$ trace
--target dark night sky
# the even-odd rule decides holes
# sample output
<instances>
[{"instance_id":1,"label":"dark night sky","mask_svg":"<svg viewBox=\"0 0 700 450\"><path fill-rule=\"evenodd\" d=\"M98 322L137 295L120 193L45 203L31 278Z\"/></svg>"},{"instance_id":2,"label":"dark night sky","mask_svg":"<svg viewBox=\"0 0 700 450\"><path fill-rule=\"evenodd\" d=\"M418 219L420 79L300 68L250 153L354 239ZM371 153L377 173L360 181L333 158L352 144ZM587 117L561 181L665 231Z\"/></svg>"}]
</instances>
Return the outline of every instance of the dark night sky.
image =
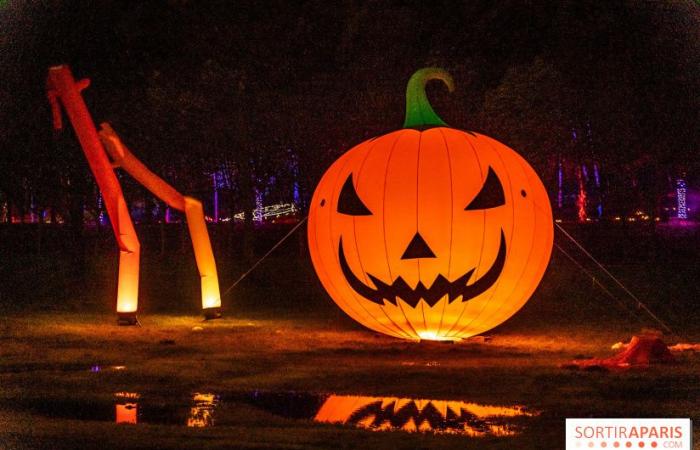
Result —
<instances>
[{"instance_id":1,"label":"dark night sky","mask_svg":"<svg viewBox=\"0 0 700 450\"><path fill-rule=\"evenodd\" d=\"M646 165L661 178L685 173L697 185L700 104L700 8L692 1L658 2L546 2L542 1L396 2L381 1L307 2L112 1L76 2L58 0L43 2L19 1L0 2L0 144L1 190L16 196L19 179L57 180L63 171L85 169L65 160L81 156L70 146L56 146L52 139L49 109L43 91L47 67L60 63L70 64L76 77L91 77L93 85L83 93L97 121L109 120L139 155L157 170L176 172L175 185L195 191L197 182L181 170L189 164L204 170L225 161L253 160L254 179L273 174L284 179L287 148L298 154L305 190L311 190L325 168L346 149L368 137L398 128L403 120L405 83L412 72L429 64L444 67L452 73L459 88L451 96L439 84L428 89L436 110L451 125L489 134L518 150L543 172L554 154L578 160L597 159L609 171ZM592 137L585 142L572 142L571 130L583 135L589 127Z\"/></svg>"}]
</instances>

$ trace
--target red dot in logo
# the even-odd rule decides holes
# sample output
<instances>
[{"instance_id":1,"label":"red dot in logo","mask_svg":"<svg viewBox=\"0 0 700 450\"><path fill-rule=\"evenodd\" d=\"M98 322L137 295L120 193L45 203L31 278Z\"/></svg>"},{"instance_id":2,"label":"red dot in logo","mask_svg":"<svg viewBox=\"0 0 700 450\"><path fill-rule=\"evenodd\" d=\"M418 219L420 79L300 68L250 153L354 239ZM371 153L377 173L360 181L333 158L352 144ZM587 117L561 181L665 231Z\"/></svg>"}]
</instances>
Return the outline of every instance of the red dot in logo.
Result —
<instances>
[{"instance_id":1,"label":"red dot in logo","mask_svg":"<svg viewBox=\"0 0 700 450\"><path fill-rule=\"evenodd\" d=\"M615 441L613 445L615 448L619 448L620 444L619 442Z\"/></svg>"},{"instance_id":2,"label":"red dot in logo","mask_svg":"<svg viewBox=\"0 0 700 450\"><path fill-rule=\"evenodd\" d=\"M607 447L607 443L603 441L603 443L602 441L600 445L602 448L606 448Z\"/></svg>"},{"instance_id":3,"label":"red dot in logo","mask_svg":"<svg viewBox=\"0 0 700 450\"><path fill-rule=\"evenodd\" d=\"M591 448L593 448L594 444L592 441L588 443L588 447Z\"/></svg>"},{"instance_id":4,"label":"red dot in logo","mask_svg":"<svg viewBox=\"0 0 700 450\"><path fill-rule=\"evenodd\" d=\"M643 448L645 446L644 442L640 441L638 444L640 448Z\"/></svg>"},{"instance_id":5,"label":"red dot in logo","mask_svg":"<svg viewBox=\"0 0 700 450\"><path fill-rule=\"evenodd\" d=\"M632 443L628 441L628 443L627 441L625 445L627 446L626 447L630 448L632 445Z\"/></svg>"},{"instance_id":6,"label":"red dot in logo","mask_svg":"<svg viewBox=\"0 0 700 450\"><path fill-rule=\"evenodd\" d=\"M656 448L657 446L657 442L653 441L651 444L651 447Z\"/></svg>"}]
</instances>

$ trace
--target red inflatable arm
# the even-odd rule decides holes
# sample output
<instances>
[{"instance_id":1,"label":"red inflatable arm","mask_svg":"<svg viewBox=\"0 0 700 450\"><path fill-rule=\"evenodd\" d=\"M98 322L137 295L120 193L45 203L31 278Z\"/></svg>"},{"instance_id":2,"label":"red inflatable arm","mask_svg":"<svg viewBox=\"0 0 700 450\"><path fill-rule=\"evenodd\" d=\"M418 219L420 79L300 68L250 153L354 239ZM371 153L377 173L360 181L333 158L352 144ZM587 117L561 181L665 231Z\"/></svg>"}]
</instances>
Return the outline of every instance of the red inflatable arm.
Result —
<instances>
[{"instance_id":1,"label":"red inflatable arm","mask_svg":"<svg viewBox=\"0 0 700 450\"><path fill-rule=\"evenodd\" d=\"M55 129L62 129L62 123L59 103L62 104L74 129L102 195L120 251L119 273L117 303L117 312L127 320L135 319L138 303L139 263L140 245L132 223L120 185L98 136L95 126L82 97L80 91L89 85L89 80L76 81L67 65L50 67L47 82L48 95L51 105Z\"/></svg>"}]
</instances>

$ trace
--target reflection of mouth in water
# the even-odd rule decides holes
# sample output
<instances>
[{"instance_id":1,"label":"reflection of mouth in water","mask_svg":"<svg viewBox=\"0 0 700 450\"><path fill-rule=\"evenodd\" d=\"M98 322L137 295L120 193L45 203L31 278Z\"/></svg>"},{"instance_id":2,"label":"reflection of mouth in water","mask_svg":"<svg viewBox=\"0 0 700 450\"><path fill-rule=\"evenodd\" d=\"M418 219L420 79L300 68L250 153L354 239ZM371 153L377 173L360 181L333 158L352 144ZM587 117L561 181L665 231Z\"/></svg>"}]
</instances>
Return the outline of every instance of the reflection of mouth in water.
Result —
<instances>
[{"instance_id":1,"label":"reflection of mouth in water","mask_svg":"<svg viewBox=\"0 0 700 450\"><path fill-rule=\"evenodd\" d=\"M411 399L406 398L332 395L327 396L304 393L267 392L255 391L248 397L248 401L254 406L267 410L277 415L298 419L309 419L319 422L349 425L374 431L393 430L412 432L425 432L458 434L473 437L498 436L512 436L518 434L529 419L540 414L521 406L494 406L458 401Z\"/></svg>"},{"instance_id":2,"label":"reflection of mouth in water","mask_svg":"<svg viewBox=\"0 0 700 450\"><path fill-rule=\"evenodd\" d=\"M330 395L318 412L314 420L321 422L349 424L374 430L395 430L462 434L474 437L493 436L511 436L517 434L517 427L508 423L506 419L521 416L533 416L537 413L527 411L521 406L504 407L482 405L457 401L407 399L386 397L340 396Z\"/></svg>"}]
</instances>

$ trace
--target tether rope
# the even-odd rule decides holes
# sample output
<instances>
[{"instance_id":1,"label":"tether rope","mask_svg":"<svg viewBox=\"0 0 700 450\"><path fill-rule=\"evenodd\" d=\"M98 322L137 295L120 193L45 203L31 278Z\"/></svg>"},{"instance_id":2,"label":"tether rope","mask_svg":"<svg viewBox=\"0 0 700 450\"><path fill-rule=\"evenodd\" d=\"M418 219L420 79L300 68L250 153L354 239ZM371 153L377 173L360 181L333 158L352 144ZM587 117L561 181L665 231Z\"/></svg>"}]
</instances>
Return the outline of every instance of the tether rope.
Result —
<instances>
[{"instance_id":1,"label":"tether rope","mask_svg":"<svg viewBox=\"0 0 700 450\"><path fill-rule=\"evenodd\" d=\"M609 290L589 271L581 264L577 261L557 243L554 243L554 245L557 249L572 262L583 272L591 278L594 284L598 285L600 289L612 299L616 301L621 307L633 317L639 320L639 317L631 310L627 307L623 301L618 298Z\"/></svg>"},{"instance_id":2,"label":"tether rope","mask_svg":"<svg viewBox=\"0 0 700 450\"><path fill-rule=\"evenodd\" d=\"M621 282L611 273L589 252L559 224L555 222L555 226L572 242L592 261L607 275L626 293L637 302L637 306L641 308L667 331L672 334L675 334L668 325L655 314L636 296Z\"/></svg>"},{"instance_id":3,"label":"tether rope","mask_svg":"<svg viewBox=\"0 0 700 450\"><path fill-rule=\"evenodd\" d=\"M229 287L226 290L221 296L222 298L226 295L240 282L248 275L265 259L273 252L307 220L308 216L305 216L284 236L267 252L259 259Z\"/></svg>"}]
</instances>

